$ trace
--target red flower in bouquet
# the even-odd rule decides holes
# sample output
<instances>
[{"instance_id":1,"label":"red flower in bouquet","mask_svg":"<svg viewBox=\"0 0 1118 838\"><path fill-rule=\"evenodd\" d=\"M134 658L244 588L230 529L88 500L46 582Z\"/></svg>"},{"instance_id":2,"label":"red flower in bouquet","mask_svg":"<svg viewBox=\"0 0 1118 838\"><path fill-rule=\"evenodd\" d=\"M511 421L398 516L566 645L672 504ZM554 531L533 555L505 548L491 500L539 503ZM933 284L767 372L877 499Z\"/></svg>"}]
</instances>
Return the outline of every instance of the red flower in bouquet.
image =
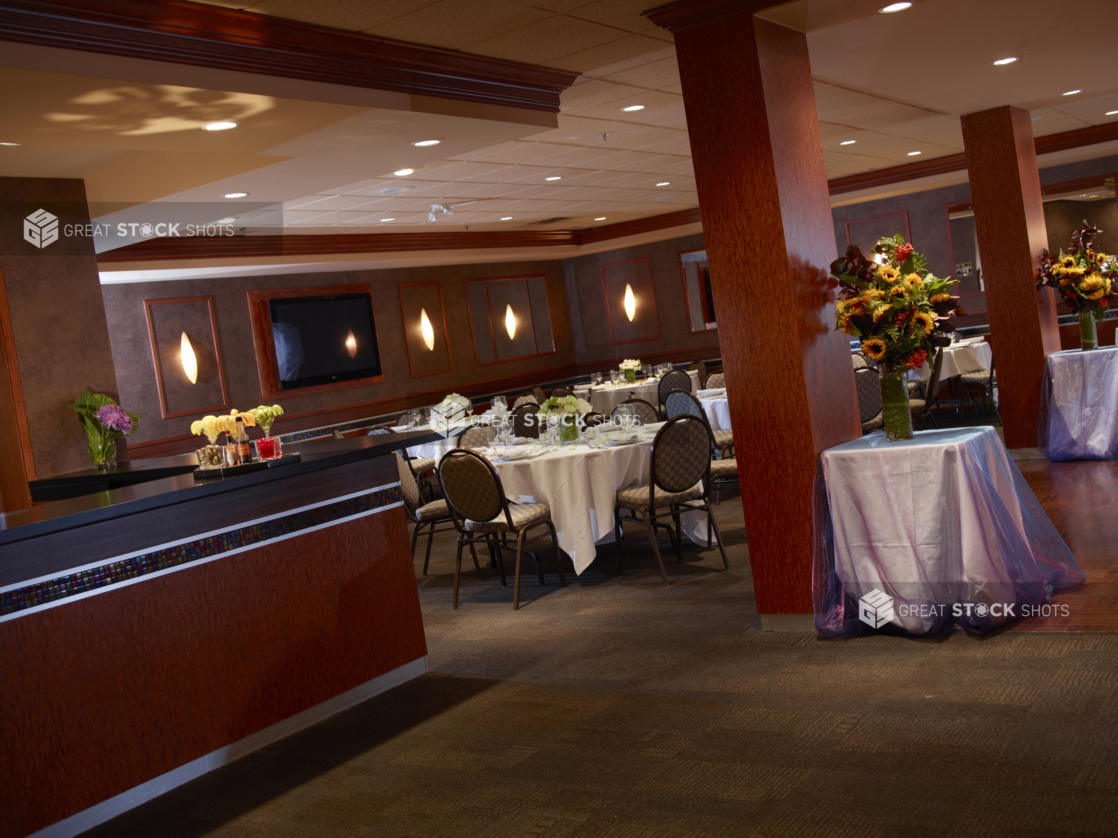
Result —
<instances>
[{"instance_id":1,"label":"red flower in bouquet","mask_svg":"<svg viewBox=\"0 0 1118 838\"><path fill-rule=\"evenodd\" d=\"M906 363L906 368L916 368L921 366L927 361L927 352L922 349L918 349L909 356Z\"/></svg>"},{"instance_id":2,"label":"red flower in bouquet","mask_svg":"<svg viewBox=\"0 0 1118 838\"><path fill-rule=\"evenodd\" d=\"M909 243L903 243L896 246L895 251L897 261L902 264L914 253L914 247Z\"/></svg>"}]
</instances>

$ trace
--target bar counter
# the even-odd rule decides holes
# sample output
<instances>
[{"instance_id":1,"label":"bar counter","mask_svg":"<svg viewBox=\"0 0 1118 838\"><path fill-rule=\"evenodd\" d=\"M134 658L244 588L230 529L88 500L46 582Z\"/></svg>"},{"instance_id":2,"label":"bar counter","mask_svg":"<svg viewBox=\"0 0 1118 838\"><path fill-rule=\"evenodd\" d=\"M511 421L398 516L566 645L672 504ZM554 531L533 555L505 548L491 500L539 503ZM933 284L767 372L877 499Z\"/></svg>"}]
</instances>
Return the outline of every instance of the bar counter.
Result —
<instances>
[{"instance_id":1,"label":"bar counter","mask_svg":"<svg viewBox=\"0 0 1118 838\"><path fill-rule=\"evenodd\" d=\"M74 835L167 790L426 671L426 648L393 450L439 438L426 432L307 442L286 447L301 455L301 462L235 477L201 480L182 474L52 503L0 517L0 722L4 755L0 768L5 816L0 822L1 838Z\"/></svg>"}]
</instances>

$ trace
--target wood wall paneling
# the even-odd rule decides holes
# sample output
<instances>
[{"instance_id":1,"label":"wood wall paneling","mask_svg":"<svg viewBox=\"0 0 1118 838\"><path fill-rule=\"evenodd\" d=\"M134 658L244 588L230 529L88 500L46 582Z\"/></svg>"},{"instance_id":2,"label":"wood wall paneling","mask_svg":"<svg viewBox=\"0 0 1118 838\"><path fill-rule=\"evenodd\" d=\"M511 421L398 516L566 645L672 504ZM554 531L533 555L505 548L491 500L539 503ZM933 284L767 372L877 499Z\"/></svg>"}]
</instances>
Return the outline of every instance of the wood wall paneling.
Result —
<instances>
[{"instance_id":1,"label":"wood wall paneling","mask_svg":"<svg viewBox=\"0 0 1118 838\"><path fill-rule=\"evenodd\" d=\"M442 283L437 281L424 282L399 283L397 287L404 330L410 374L414 378L454 371L454 365L450 345L442 293ZM425 310L434 336L433 348L428 349L421 332L421 317Z\"/></svg>"},{"instance_id":2,"label":"wood wall paneling","mask_svg":"<svg viewBox=\"0 0 1118 838\"><path fill-rule=\"evenodd\" d=\"M247 292L256 361L262 396L267 402L286 396L308 395L381 383L385 380L382 375L299 388L283 389L281 386L268 304L268 300L347 294L368 294L372 297L371 286L367 284L352 285L274 289ZM381 361L383 370L384 358L379 347L379 329L377 329L377 354ZM373 313L375 327L376 308L374 304Z\"/></svg>"},{"instance_id":3,"label":"wood wall paneling","mask_svg":"<svg viewBox=\"0 0 1118 838\"><path fill-rule=\"evenodd\" d=\"M34 479L34 466L20 379L5 290L3 272L0 268L0 513L29 508L32 502L27 480Z\"/></svg>"},{"instance_id":4,"label":"wood wall paneling","mask_svg":"<svg viewBox=\"0 0 1118 838\"><path fill-rule=\"evenodd\" d=\"M621 263L601 266L601 283L611 344L616 345L656 340L661 338L660 323L650 258L645 258ZM634 318L630 322L624 308L625 289L631 285L636 304Z\"/></svg>"},{"instance_id":5,"label":"wood wall paneling","mask_svg":"<svg viewBox=\"0 0 1118 838\"><path fill-rule=\"evenodd\" d=\"M861 435L847 340L834 330L834 290L826 269L837 253L805 34L754 17L737 3L737 14L708 16L708 3L686 1L648 13L652 20L674 31L709 262L719 307L719 336L738 451L759 450L765 455L741 460L741 487L758 611L771 614L812 613L813 485L819 452ZM757 275L759 259L766 265L763 278ZM783 241L787 255L772 252Z\"/></svg>"},{"instance_id":6,"label":"wood wall paneling","mask_svg":"<svg viewBox=\"0 0 1118 838\"><path fill-rule=\"evenodd\" d=\"M543 274L528 276L465 279L464 284L476 364L480 367L513 361L519 361L556 354L557 348L546 278ZM505 326L506 306L511 304L519 324L515 339L509 340ZM530 334L521 335L520 326L526 326Z\"/></svg>"},{"instance_id":7,"label":"wood wall paneling","mask_svg":"<svg viewBox=\"0 0 1118 838\"><path fill-rule=\"evenodd\" d=\"M222 411L229 409L229 405L212 296L143 301L161 409L163 418ZM186 376L181 363L181 337L185 332L196 356L198 369L197 382L192 384Z\"/></svg>"},{"instance_id":8,"label":"wood wall paneling","mask_svg":"<svg viewBox=\"0 0 1118 838\"><path fill-rule=\"evenodd\" d=\"M485 291L490 331L494 358L503 361L530 357L536 354L536 339L527 280L515 280L486 286ZM507 316L511 309L515 323L511 338L508 329Z\"/></svg>"},{"instance_id":9,"label":"wood wall paneling","mask_svg":"<svg viewBox=\"0 0 1118 838\"><path fill-rule=\"evenodd\" d=\"M887 236L891 237L899 232L903 233L907 242L912 243L912 237L907 210L897 212L845 221L847 244L859 246L863 253L868 256L879 239Z\"/></svg>"},{"instance_id":10,"label":"wood wall paneling","mask_svg":"<svg viewBox=\"0 0 1118 838\"><path fill-rule=\"evenodd\" d=\"M1037 424L1043 366L1047 355L1061 348L1052 289L1036 289L1037 255L1047 244L1042 197L1029 112L1018 108L1002 107L961 117L970 179L978 242L986 283L986 299L999 386L999 403L1007 448L1036 447Z\"/></svg>"}]
</instances>

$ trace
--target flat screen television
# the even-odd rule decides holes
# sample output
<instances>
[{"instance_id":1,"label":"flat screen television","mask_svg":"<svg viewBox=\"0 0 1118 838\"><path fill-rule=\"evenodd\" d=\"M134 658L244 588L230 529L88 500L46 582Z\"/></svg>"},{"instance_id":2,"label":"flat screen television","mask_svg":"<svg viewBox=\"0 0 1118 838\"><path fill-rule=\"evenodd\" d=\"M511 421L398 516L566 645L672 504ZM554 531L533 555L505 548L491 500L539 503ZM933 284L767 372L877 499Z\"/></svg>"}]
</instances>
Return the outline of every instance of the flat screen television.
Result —
<instances>
[{"instance_id":1,"label":"flat screen television","mask_svg":"<svg viewBox=\"0 0 1118 838\"><path fill-rule=\"evenodd\" d=\"M378 376L382 375L371 297L368 293L345 294L271 299L268 304L281 389L288 390Z\"/></svg>"}]
</instances>

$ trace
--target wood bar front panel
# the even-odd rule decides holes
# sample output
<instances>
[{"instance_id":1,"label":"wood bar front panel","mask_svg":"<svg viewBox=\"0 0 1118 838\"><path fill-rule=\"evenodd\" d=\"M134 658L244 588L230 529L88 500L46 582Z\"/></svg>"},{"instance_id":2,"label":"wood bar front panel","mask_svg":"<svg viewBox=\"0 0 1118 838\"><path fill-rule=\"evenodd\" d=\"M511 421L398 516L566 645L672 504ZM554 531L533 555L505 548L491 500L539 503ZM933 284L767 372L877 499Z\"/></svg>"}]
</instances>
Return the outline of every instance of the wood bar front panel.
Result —
<instances>
[{"instance_id":1,"label":"wood bar front panel","mask_svg":"<svg viewBox=\"0 0 1118 838\"><path fill-rule=\"evenodd\" d=\"M986 287L986 302L999 387L999 404L1007 448L1036 447L1042 372L1047 354L1061 349L1052 289L1036 290L1037 255L1048 246L1040 183L1029 112L1017 108L1003 107L962 117L978 244Z\"/></svg>"},{"instance_id":2,"label":"wood bar front panel","mask_svg":"<svg viewBox=\"0 0 1118 838\"><path fill-rule=\"evenodd\" d=\"M812 484L820 451L861 435L853 377L846 340L834 330L834 286L826 271L836 251L805 35L742 13L676 30L676 43L714 292L718 307L718 325L740 471L745 519L750 539L750 561L760 613L811 613Z\"/></svg>"},{"instance_id":3,"label":"wood bar front panel","mask_svg":"<svg viewBox=\"0 0 1118 838\"><path fill-rule=\"evenodd\" d=\"M396 507L146 580L0 624L0 717L3 721L5 757L0 763L0 788L4 788L5 812L0 824L2 838L27 835L329 699L427 654L403 511Z\"/></svg>"}]
</instances>

